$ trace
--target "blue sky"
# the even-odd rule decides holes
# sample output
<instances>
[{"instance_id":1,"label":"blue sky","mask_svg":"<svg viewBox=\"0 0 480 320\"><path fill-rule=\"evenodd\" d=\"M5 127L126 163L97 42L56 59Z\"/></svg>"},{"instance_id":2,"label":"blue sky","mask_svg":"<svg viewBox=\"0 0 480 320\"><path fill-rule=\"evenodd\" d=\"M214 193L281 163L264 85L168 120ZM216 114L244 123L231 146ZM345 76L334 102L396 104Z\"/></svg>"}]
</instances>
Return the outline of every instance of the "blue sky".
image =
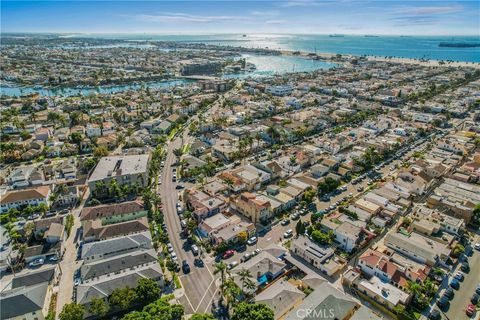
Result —
<instances>
[{"instance_id":1,"label":"blue sky","mask_svg":"<svg viewBox=\"0 0 480 320\"><path fill-rule=\"evenodd\" d=\"M1 0L1 32L53 32L76 33L144 33L167 34L250 33L300 33L327 34L331 33L360 34L480 35L480 1L400 1L334 0L326 1L304 0L264 1L73 1L5 1Z\"/></svg>"}]
</instances>

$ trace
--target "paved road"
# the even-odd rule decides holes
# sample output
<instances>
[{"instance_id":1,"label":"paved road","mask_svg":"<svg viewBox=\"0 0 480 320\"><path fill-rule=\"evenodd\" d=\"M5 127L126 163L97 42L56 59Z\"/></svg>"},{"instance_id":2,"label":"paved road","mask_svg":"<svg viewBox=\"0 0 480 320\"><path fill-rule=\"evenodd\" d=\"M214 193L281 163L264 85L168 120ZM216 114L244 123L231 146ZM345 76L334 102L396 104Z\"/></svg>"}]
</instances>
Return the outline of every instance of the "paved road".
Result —
<instances>
[{"instance_id":1,"label":"paved road","mask_svg":"<svg viewBox=\"0 0 480 320\"><path fill-rule=\"evenodd\" d=\"M450 320L466 320L471 318L466 315L466 308L469 303L472 296L476 288L480 282L480 251L474 250L473 255L469 259L469 264L471 269L469 273L465 275L465 279L460 285L460 289L455 292L455 296L450 302L450 306L446 314ZM473 318L478 317L477 313ZM476 237L476 241L478 241L478 237ZM459 268L456 269L459 271Z\"/></svg>"},{"instance_id":2,"label":"paved road","mask_svg":"<svg viewBox=\"0 0 480 320\"><path fill-rule=\"evenodd\" d=\"M176 183L172 181L173 171L172 164L175 160L174 150L189 142L189 130L187 126L181 135L168 144L165 164L162 173L161 184L157 187L162 200L164 219L167 226L169 238L176 254L180 265L183 260L187 260L191 268L190 274L185 274L181 271L179 277L185 292L184 296L180 298L182 305L184 305L186 314L209 312L214 297L218 290L215 279L219 277L213 274L214 268L210 261L210 258L204 259L205 262L203 267L198 267L194 265L194 256L186 242L186 240L181 238L180 234L182 230L176 210L176 204L178 201L178 190L175 189ZM215 112L218 100L208 112L209 113ZM198 120L198 116L192 116L191 121Z\"/></svg>"},{"instance_id":3,"label":"paved road","mask_svg":"<svg viewBox=\"0 0 480 320\"><path fill-rule=\"evenodd\" d=\"M72 302L73 286L73 278L75 270L81 266L80 262L76 261L77 255L77 248L75 244L77 232L81 225L79 217L80 213L83 208L85 203L89 196L89 189L87 188L81 203L77 208L72 211L74 218L74 225L72 228L70 235L67 240L64 241L65 254L59 264L61 273L60 281L58 287L57 304L56 308L58 317L64 305Z\"/></svg>"}]
</instances>

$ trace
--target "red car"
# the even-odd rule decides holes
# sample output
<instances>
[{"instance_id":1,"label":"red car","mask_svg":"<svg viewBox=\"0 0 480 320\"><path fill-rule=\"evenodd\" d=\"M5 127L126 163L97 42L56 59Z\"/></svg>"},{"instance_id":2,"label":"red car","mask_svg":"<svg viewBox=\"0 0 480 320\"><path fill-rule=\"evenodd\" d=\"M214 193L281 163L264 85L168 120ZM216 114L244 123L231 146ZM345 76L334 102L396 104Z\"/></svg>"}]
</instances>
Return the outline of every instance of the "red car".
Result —
<instances>
[{"instance_id":1,"label":"red car","mask_svg":"<svg viewBox=\"0 0 480 320\"><path fill-rule=\"evenodd\" d=\"M235 252L233 252L235 251L231 249L229 250L228 250L224 253L222 257L223 259L227 259L233 256Z\"/></svg>"},{"instance_id":2,"label":"red car","mask_svg":"<svg viewBox=\"0 0 480 320\"><path fill-rule=\"evenodd\" d=\"M474 312L475 312L476 308L473 304L469 304L466 309L466 313L468 317L473 316Z\"/></svg>"}]
</instances>

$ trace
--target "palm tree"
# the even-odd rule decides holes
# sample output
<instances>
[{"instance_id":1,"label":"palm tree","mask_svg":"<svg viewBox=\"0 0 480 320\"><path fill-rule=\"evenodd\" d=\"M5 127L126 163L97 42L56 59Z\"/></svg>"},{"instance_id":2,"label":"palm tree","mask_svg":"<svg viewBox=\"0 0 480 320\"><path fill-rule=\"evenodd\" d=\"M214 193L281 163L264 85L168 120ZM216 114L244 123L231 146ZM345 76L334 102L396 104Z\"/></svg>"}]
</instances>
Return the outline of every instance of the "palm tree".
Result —
<instances>
[{"instance_id":1,"label":"palm tree","mask_svg":"<svg viewBox=\"0 0 480 320\"><path fill-rule=\"evenodd\" d=\"M227 271L227 265L222 261L223 262L216 263L215 266L214 274L216 274L220 273L221 284L221 288L220 286L222 296L223 298L224 292L225 278Z\"/></svg>"},{"instance_id":2,"label":"palm tree","mask_svg":"<svg viewBox=\"0 0 480 320\"><path fill-rule=\"evenodd\" d=\"M413 293L415 297L418 297L421 293L422 288L418 283L411 281L407 281L407 290L412 293Z\"/></svg>"},{"instance_id":3,"label":"palm tree","mask_svg":"<svg viewBox=\"0 0 480 320\"><path fill-rule=\"evenodd\" d=\"M247 278L243 284L242 282L242 284L247 291L245 294L246 296L246 300L250 300L252 297L254 293L257 288L257 286L253 280L249 278ZM242 290L243 292L243 289Z\"/></svg>"},{"instance_id":4,"label":"palm tree","mask_svg":"<svg viewBox=\"0 0 480 320\"><path fill-rule=\"evenodd\" d=\"M243 291L246 280L250 278L251 277L251 273L250 271L246 269L243 269L238 272L239 277L242 282L242 291Z\"/></svg>"}]
</instances>

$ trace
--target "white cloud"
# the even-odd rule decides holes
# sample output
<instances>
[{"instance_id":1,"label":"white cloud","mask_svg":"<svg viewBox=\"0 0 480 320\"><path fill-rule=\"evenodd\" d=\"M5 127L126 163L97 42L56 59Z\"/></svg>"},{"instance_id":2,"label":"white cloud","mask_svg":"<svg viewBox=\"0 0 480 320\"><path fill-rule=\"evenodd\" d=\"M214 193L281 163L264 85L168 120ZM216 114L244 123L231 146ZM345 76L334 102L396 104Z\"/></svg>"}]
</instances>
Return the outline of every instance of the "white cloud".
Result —
<instances>
[{"instance_id":1,"label":"white cloud","mask_svg":"<svg viewBox=\"0 0 480 320\"><path fill-rule=\"evenodd\" d=\"M250 20L243 16L231 16L227 15L213 16L208 16L194 15L182 13L166 13L159 15L151 15L145 14L135 15L132 17L140 21L149 22L180 22L203 23L213 23L233 21L245 21Z\"/></svg>"},{"instance_id":2,"label":"white cloud","mask_svg":"<svg viewBox=\"0 0 480 320\"><path fill-rule=\"evenodd\" d=\"M272 24L270 25L277 24L283 24L287 22L285 20L277 19L278 20L271 19L273 20L269 20L265 21L265 24Z\"/></svg>"},{"instance_id":3,"label":"white cloud","mask_svg":"<svg viewBox=\"0 0 480 320\"><path fill-rule=\"evenodd\" d=\"M418 7L402 7L397 10L397 13L399 13L407 15L432 15L445 14L454 13L458 12L463 11L463 7L459 5L453 5L451 6L440 6Z\"/></svg>"}]
</instances>

